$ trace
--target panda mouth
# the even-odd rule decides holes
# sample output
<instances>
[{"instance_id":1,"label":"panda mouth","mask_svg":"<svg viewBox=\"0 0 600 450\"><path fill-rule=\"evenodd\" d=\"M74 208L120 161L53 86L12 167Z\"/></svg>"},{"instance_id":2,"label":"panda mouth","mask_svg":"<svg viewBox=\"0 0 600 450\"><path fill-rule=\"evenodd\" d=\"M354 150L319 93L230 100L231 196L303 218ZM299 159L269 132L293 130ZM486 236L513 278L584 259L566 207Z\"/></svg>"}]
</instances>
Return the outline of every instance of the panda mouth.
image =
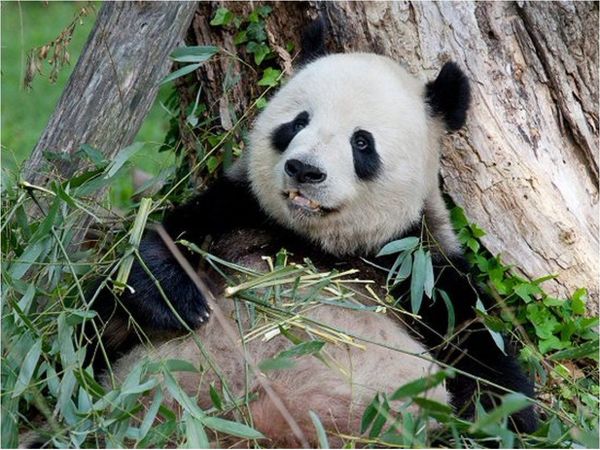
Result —
<instances>
[{"instance_id":1,"label":"panda mouth","mask_svg":"<svg viewBox=\"0 0 600 450\"><path fill-rule=\"evenodd\" d=\"M323 214L330 213L334 211L334 209L325 207L318 202L305 196L298 190L293 189L291 190L287 190L283 192L284 198L288 201L288 205L292 208L298 210L314 214Z\"/></svg>"}]
</instances>

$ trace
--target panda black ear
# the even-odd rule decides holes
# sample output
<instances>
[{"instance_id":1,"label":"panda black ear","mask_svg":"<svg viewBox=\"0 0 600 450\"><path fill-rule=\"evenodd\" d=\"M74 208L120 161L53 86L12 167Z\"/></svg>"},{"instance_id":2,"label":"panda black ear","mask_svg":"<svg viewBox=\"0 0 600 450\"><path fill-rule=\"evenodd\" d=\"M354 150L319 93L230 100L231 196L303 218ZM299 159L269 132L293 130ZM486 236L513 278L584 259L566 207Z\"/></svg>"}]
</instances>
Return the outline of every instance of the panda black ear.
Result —
<instances>
[{"instance_id":1,"label":"panda black ear","mask_svg":"<svg viewBox=\"0 0 600 450\"><path fill-rule=\"evenodd\" d=\"M471 98L469 82L466 76L456 63L452 62L445 63L436 79L426 84L426 101L430 106L432 115L440 117L444 122L448 130L454 131L460 129L464 124L466 120L466 113L469 107Z\"/></svg>"},{"instance_id":2,"label":"panda black ear","mask_svg":"<svg viewBox=\"0 0 600 450\"><path fill-rule=\"evenodd\" d=\"M311 22L303 29L300 42L301 50L297 60L297 65L302 66L322 56L326 55L327 52L325 44L325 40L327 31L327 24L325 19L321 14L319 17Z\"/></svg>"}]
</instances>

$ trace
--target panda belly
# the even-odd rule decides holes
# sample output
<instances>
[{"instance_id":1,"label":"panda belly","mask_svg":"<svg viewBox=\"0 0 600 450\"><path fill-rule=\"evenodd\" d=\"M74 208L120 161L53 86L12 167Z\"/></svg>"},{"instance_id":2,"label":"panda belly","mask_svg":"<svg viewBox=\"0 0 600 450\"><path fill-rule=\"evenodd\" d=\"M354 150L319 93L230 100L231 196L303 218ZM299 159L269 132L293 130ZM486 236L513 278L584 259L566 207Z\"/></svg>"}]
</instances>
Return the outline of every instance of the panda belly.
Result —
<instances>
[{"instance_id":1,"label":"panda belly","mask_svg":"<svg viewBox=\"0 0 600 450\"><path fill-rule=\"evenodd\" d=\"M317 444L316 432L308 411L316 412L327 432L359 435L362 414L377 392L390 394L402 385L439 370L421 344L414 340L395 318L385 314L317 303L303 311L304 318L319 324L320 328L343 331L351 338L349 343L327 341L318 355L306 355L294 358L294 367L267 371L263 374L275 395L279 398L310 444ZM208 386L212 383L220 390L224 379L233 398L242 398L249 391L255 399L248 404L254 427L270 440L269 445L284 447L297 447L302 444L292 433L288 422L264 389L264 385L251 371L247 373L247 364L240 350L240 329L247 330L250 323L246 308L242 307L240 301L218 296L215 302L236 337L228 335L214 315L208 323L196 331L195 335L162 343L151 350L141 346L136 348L117 362L114 372L117 380L124 380L129 370L140 360L146 358L153 360L180 359L189 361L202 370L198 372L176 372L172 374L180 385L204 410L213 407ZM278 335L266 340L261 336L245 342L246 358L255 365L274 357L293 346L288 338ZM264 270L265 264L259 256L263 252L251 250L238 253L234 262ZM448 396L444 386L436 386L423 395L440 403L448 403ZM322 338L313 334L311 338L302 329L292 328L291 332L305 340ZM176 402L165 393L165 403L177 411ZM234 239L230 239L228 249L239 248ZM219 368L221 379L210 369L211 365ZM334 444L335 438L330 434L330 443ZM409 410L414 410L417 405L410 405ZM245 244L252 241L244 238ZM199 348L198 341L206 354Z\"/></svg>"}]
</instances>

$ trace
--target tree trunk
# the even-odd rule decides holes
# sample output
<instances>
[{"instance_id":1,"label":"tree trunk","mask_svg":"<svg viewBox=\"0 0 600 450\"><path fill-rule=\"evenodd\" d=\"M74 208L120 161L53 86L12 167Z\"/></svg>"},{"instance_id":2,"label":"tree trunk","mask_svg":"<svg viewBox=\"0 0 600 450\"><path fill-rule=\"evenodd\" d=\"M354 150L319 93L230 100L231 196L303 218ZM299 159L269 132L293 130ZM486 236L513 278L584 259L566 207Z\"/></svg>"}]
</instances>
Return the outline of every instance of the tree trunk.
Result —
<instances>
[{"instance_id":1,"label":"tree trunk","mask_svg":"<svg viewBox=\"0 0 600 450\"><path fill-rule=\"evenodd\" d=\"M599 246L598 229L598 9L598 3L543 3L323 2L319 5L331 26L330 51L370 51L390 56L424 79L432 79L446 60L453 59L466 71L472 83L473 101L466 129L443 139L442 173L446 189L455 201L466 210L468 217L487 231L482 243L494 254L501 253L504 261L518 266L530 278L557 273L559 278L544 283L548 292L563 296L580 287L588 287L594 306L598 305ZM198 72L208 104L222 113L232 108L239 118L256 94L257 74L230 58L223 58L205 66ZM290 65L284 49L288 41L298 43L301 27L318 12L316 3L272 3L273 11L266 21L270 44L279 54L282 68ZM240 53L233 43L234 31L210 26L208 22L221 2L201 3L188 35L188 44L212 44L221 46L233 53ZM225 93L222 82L227 72L241 75L241 81ZM252 5L245 3L225 3L226 7L241 16L246 16ZM222 124L226 129L229 119L222 115Z\"/></svg>"},{"instance_id":2,"label":"tree trunk","mask_svg":"<svg viewBox=\"0 0 600 450\"><path fill-rule=\"evenodd\" d=\"M60 177L68 178L79 168L77 160L73 159L73 154L85 143L98 149L109 159L133 141L156 96L160 80L169 73L172 63L167 56L182 41L197 5L192 2L105 2L100 10L94 27L65 89L51 118L24 169L24 178L32 184L44 186L50 177L44 152L48 152L71 157L56 159L55 168Z\"/></svg>"}]
</instances>

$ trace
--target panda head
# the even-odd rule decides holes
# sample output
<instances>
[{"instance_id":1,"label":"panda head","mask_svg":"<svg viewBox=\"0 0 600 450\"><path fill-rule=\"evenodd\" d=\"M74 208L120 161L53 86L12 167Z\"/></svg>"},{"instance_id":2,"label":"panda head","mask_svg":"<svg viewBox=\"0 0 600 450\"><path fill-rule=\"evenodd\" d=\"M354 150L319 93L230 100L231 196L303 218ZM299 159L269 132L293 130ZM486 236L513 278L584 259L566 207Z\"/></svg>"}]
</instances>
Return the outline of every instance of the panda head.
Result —
<instances>
[{"instance_id":1,"label":"panda head","mask_svg":"<svg viewBox=\"0 0 600 450\"><path fill-rule=\"evenodd\" d=\"M439 139L446 129L454 130L463 126L469 101L469 87L465 76L454 63L446 64L435 81L425 85L389 58L373 54L353 53L324 56L308 64L286 83L272 99L257 119L250 137L247 172L254 193L265 212L282 225L293 230L318 243L326 251L337 254L375 251L385 243L401 234L420 220L425 200L437 187L439 164Z\"/></svg>"}]
</instances>

